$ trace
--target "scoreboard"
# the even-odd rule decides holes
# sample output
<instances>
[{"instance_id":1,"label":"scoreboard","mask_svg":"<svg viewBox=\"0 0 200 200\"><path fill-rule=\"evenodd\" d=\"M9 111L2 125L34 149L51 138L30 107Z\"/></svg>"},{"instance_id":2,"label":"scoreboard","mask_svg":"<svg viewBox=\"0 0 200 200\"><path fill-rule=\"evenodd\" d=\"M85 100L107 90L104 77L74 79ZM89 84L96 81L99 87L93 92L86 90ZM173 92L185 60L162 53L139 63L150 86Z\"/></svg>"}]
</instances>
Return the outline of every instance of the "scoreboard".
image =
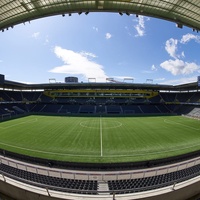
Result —
<instances>
[{"instance_id":1,"label":"scoreboard","mask_svg":"<svg viewBox=\"0 0 200 200\"><path fill-rule=\"evenodd\" d=\"M0 75L0 85L3 85L4 84L4 80L5 76L1 74Z\"/></svg>"},{"instance_id":2,"label":"scoreboard","mask_svg":"<svg viewBox=\"0 0 200 200\"><path fill-rule=\"evenodd\" d=\"M197 77L198 87L200 87L200 76Z\"/></svg>"},{"instance_id":3,"label":"scoreboard","mask_svg":"<svg viewBox=\"0 0 200 200\"><path fill-rule=\"evenodd\" d=\"M197 80L198 87L200 87L200 75L199 77L198 75Z\"/></svg>"}]
</instances>

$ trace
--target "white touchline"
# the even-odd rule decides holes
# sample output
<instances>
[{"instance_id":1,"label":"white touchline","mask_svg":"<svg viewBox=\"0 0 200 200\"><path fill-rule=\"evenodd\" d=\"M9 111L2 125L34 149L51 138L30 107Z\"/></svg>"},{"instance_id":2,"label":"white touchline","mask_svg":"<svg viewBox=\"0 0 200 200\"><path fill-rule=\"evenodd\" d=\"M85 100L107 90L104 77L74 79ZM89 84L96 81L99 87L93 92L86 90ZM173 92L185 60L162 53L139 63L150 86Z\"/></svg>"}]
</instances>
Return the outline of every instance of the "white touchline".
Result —
<instances>
[{"instance_id":1,"label":"white touchline","mask_svg":"<svg viewBox=\"0 0 200 200\"><path fill-rule=\"evenodd\" d=\"M100 116L100 136L101 150L101 156L103 156L103 152L102 143L102 120Z\"/></svg>"}]
</instances>

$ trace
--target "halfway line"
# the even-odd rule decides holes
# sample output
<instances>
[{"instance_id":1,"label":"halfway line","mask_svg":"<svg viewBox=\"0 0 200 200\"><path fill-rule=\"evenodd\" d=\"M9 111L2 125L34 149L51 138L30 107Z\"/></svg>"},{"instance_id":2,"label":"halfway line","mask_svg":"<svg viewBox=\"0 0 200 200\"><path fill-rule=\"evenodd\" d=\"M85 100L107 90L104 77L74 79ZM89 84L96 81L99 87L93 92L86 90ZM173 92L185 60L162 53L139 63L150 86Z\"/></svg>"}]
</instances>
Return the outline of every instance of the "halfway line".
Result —
<instances>
[{"instance_id":1,"label":"halfway line","mask_svg":"<svg viewBox=\"0 0 200 200\"><path fill-rule=\"evenodd\" d=\"M103 156L103 152L102 143L102 120L100 116L100 136L101 150L101 158Z\"/></svg>"}]
</instances>

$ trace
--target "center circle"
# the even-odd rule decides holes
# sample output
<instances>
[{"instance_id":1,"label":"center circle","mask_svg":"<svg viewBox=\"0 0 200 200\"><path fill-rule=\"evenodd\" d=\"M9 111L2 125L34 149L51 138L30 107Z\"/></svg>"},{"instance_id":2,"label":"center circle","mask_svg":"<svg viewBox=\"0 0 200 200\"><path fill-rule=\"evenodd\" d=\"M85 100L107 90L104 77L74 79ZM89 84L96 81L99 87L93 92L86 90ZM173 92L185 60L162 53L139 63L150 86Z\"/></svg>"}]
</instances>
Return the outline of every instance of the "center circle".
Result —
<instances>
[{"instance_id":1,"label":"center circle","mask_svg":"<svg viewBox=\"0 0 200 200\"><path fill-rule=\"evenodd\" d=\"M80 126L85 127L83 128L87 128L100 129L98 128L104 129L108 129L117 128L122 126L122 123L117 121L109 120L86 120L88 121L84 121L80 122Z\"/></svg>"}]
</instances>

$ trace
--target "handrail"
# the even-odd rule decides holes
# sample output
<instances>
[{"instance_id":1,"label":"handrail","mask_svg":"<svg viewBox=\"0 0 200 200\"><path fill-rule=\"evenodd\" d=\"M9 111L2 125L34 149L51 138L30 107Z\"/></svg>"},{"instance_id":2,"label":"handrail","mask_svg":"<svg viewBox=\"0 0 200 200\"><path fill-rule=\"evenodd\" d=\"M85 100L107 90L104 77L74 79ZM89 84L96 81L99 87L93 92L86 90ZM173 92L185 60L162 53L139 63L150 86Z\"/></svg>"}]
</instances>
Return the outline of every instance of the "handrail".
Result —
<instances>
[{"instance_id":1,"label":"handrail","mask_svg":"<svg viewBox=\"0 0 200 200\"><path fill-rule=\"evenodd\" d=\"M0 156L0 165L4 164L5 165L21 170L34 173L38 175L44 175L50 177L56 177L61 178L66 177L66 174L70 176L72 180L94 180L91 178L95 176L100 176L104 180L110 181L112 180L116 181L117 180L123 180L123 178L118 176L126 176L126 179L132 179L141 178L141 179L154 176L158 176L163 174L167 174L173 172L177 172L181 170L200 165L200 158L198 158L185 162L169 166L165 166L146 170L137 170L129 172L108 172L110 173L103 172L99 173L83 172L72 171L70 172L57 170L55 169L43 168L39 166L36 166L24 163L21 163L17 161L11 160L5 157L1 158ZM81 190L70 188L65 188L48 185L36 182L21 178L17 176L7 173L2 170L0 170L1 173L5 180L6 180L5 176L9 177L9 178L23 182L27 184L33 185L39 187L66 192L76 193L81 191L81 193L90 194L95 194L116 193L132 193L146 191L164 187L172 185L188 180L196 176L200 175L200 171L194 173L184 177L175 180L171 180L161 184L143 187L127 189L115 190L104 191L88 190ZM58 173L56 174L60 176L52 176L53 173ZM80 179L80 175L85 176ZM42 172L46 171L46 174L43 174ZM151 173L151 175L147 173Z\"/></svg>"}]
</instances>

